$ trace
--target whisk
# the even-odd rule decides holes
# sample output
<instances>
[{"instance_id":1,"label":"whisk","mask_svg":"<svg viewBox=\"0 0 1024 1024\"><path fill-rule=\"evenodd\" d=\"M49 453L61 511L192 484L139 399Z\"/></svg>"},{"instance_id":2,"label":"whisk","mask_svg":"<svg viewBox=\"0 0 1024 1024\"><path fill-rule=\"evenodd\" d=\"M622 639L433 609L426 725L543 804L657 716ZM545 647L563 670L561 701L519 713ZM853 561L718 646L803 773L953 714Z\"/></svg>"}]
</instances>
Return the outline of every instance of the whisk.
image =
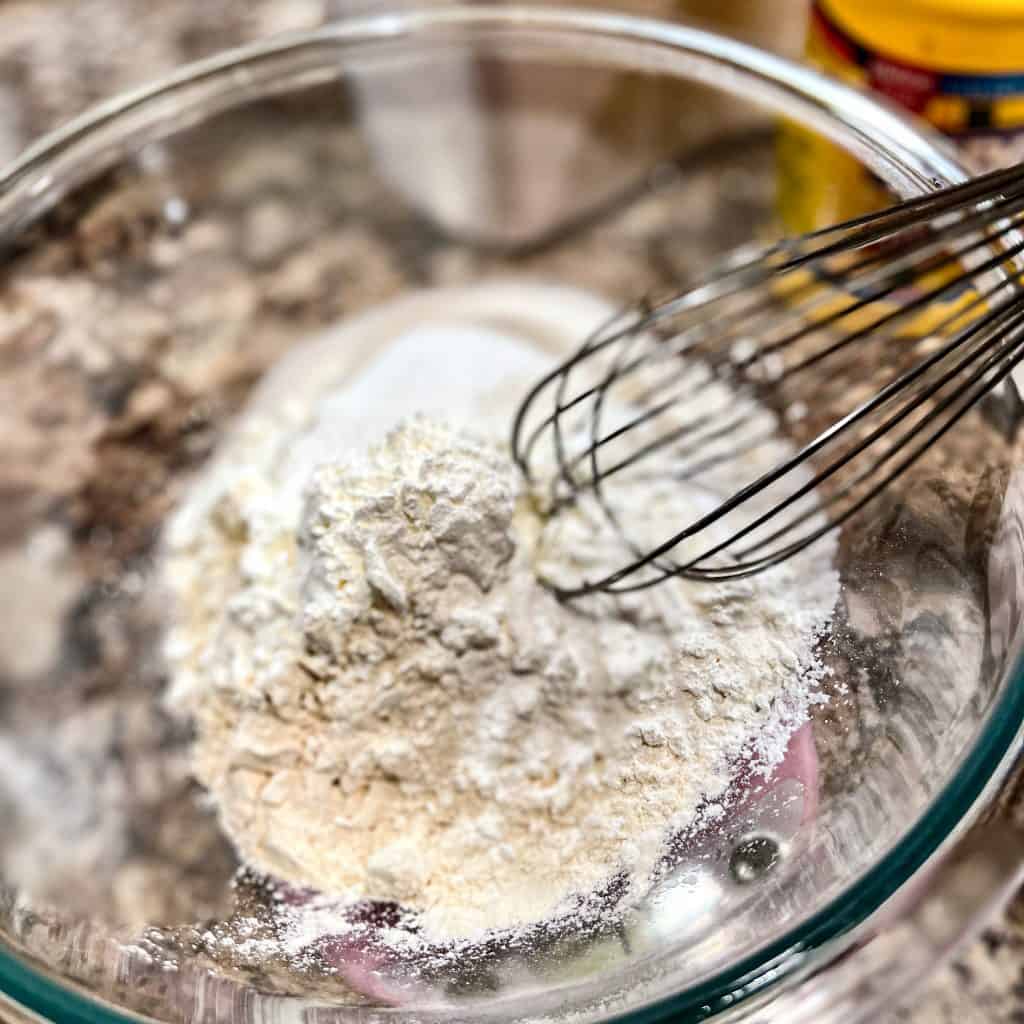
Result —
<instances>
[{"instance_id":1,"label":"whisk","mask_svg":"<svg viewBox=\"0 0 1024 1024\"><path fill-rule=\"evenodd\" d=\"M708 277L660 302L639 304L607 323L529 391L518 411L512 431L512 453L528 480L545 485L551 516L586 498L597 502L625 542L630 555L616 571L554 588L563 597L644 589L674 576L717 582L752 575L788 559L845 523L894 482L1024 359L1024 305L1017 262L1024 252L1024 169L1011 167L823 230L735 253ZM629 509L628 484L613 502L610 489L647 469L705 489L709 498L665 540L650 545L634 538L627 524L645 516L644 508ZM778 448L779 423L801 442ZM736 489L736 469L752 466L750 481ZM716 387L721 398L710 410L705 397ZM722 492L721 480L732 480L733 490Z\"/></svg>"}]
</instances>

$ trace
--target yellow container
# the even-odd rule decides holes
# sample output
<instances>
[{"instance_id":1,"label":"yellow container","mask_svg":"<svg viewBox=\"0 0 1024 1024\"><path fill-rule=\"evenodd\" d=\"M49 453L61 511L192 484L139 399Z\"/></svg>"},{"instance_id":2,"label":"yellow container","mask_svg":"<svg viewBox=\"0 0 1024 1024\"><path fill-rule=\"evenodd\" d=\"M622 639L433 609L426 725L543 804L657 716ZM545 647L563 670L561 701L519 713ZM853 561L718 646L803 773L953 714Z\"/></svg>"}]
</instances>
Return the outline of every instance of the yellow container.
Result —
<instances>
[{"instance_id":1,"label":"yellow container","mask_svg":"<svg viewBox=\"0 0 1024 1024\"><path fill-rule=\"evenodd\" d=\"M967 164L980 171L1024 159L1024 0L814 0L805 48L808 60L834 76L869 89L930 122L956 142ZM885 203L885 191L858 163L826 140L788 124L780 134L780 211L787 230L805 231L862 213Z\"/></svg>"}]
</instances>

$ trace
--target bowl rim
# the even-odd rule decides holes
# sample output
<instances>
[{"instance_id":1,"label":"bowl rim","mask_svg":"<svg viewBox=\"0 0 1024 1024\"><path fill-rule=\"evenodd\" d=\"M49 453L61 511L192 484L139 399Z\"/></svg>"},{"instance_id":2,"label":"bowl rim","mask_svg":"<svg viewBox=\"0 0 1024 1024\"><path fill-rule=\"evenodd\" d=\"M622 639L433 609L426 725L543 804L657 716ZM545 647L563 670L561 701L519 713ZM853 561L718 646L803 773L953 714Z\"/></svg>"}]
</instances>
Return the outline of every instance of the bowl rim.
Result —
<instances>
[{"instance_id":1,"label":"bowl rim","mask_svg":"<svg viewBox=\"0 0 1024 1024\"><path fill-rule=\"evenodd\" d=\"M348 45L458 31L560 33L656 47L679 60L697 60L737 78L709 81L726 91L742 92L736 81L759 81L778 104L796 102L811 125L855 153L905 196L966 179L966 173L937 134L861 92L800 65L724 36L683 24L583 8L513 6L477 7L458 4L430 9L393 11L334 22L314 30L281 35L221 52L99 104L29 146L19 158L0 173L0 238L37 218L78 181L95 173L95 161L146 126L145 114L158 121L161 103L201 90L208 99L210 85L239 88L259 82L259 68L313 47ZM811 962L824 966L850 946L852 932L919 871L976 812L987 791L1005 775L1021 743L1024 718L1024 661L1019 654L970 751L919 819L879 861L816 912L766 946L682 990L654 995L648 1002L605 1018L643 1024L669 1018L703 1020L805 970ZM57 979L0 942L0 998L52 1020L97 1024L151 1019L113 1006L71 980Z\"/></svg>"}]
</instances>

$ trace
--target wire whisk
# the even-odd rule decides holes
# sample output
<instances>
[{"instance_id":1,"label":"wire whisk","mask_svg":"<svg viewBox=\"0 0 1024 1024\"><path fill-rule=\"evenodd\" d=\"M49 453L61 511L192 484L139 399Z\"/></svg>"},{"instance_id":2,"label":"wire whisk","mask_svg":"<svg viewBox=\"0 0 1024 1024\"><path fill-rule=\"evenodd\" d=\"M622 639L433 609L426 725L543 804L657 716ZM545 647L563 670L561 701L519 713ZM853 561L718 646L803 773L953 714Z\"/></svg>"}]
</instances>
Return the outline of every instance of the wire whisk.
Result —
<instances>
[{"instance_id":1,"label":"wire whisk","mask_svg":"<svg viewBox=\"0 0 1024 1024\"><path fill-rule=\"evenodd\" d=\"M780 564L845 523L888 488L1024 360L1024 303L1019 275L1024 246L1024 170L1012 167L810 234L739 252L702 280L661 302L639 305L606 324L528 392L514 420L511 451L528 480L544 488L548 514L555 517L583 501L595 502L626 544L629 555L615 571L552 586L563 597L641 590L673 577L713 581L741 578ZM644 474L668 475L701 499L679 513L669 536L653 540L636 526L648 513L630 504L631 489Z\"/></svg>"}]
</instances>

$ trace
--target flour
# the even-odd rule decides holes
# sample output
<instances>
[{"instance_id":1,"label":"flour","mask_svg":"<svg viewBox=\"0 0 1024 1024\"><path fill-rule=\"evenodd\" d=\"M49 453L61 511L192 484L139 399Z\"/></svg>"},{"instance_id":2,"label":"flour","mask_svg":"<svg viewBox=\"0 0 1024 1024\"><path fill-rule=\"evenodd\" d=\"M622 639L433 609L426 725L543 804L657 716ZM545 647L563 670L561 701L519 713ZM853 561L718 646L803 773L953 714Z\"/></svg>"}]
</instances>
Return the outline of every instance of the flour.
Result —
<instances>
[{"instance_id":1,"label":"flour","mask_svg":"<svg viewBox=\"0 0 1024 1024\"><path fill-rule=\"evenodd\" d=\"M352 901L368 899L400 903L433 942L470 937L571 914L597 891L622 903L646 891L668 835L691 824L703 801L723 795L741 752L765 768L777 763L814 697L813 639L830 616L837 586L828 545L760 577L722 585L671 583L628 598L561 605L536 577L622 564L624 543L591 503L548 520L507 454L504 441L517 398L557 350L571 347L610 312L603 304L568 290L512 284L407 299L298 351L273 372L216 461L179 512L167 538L165 568L177 612L167 651L174 675L170 701L196 721L195 765L243 859L272 875ZM708 495L685 492L666 467L647 462L609 497L645 510L643 528L659 538ZM354 343L368 338L378 347L375 361Z\"/></svg>"}]
</instances>

